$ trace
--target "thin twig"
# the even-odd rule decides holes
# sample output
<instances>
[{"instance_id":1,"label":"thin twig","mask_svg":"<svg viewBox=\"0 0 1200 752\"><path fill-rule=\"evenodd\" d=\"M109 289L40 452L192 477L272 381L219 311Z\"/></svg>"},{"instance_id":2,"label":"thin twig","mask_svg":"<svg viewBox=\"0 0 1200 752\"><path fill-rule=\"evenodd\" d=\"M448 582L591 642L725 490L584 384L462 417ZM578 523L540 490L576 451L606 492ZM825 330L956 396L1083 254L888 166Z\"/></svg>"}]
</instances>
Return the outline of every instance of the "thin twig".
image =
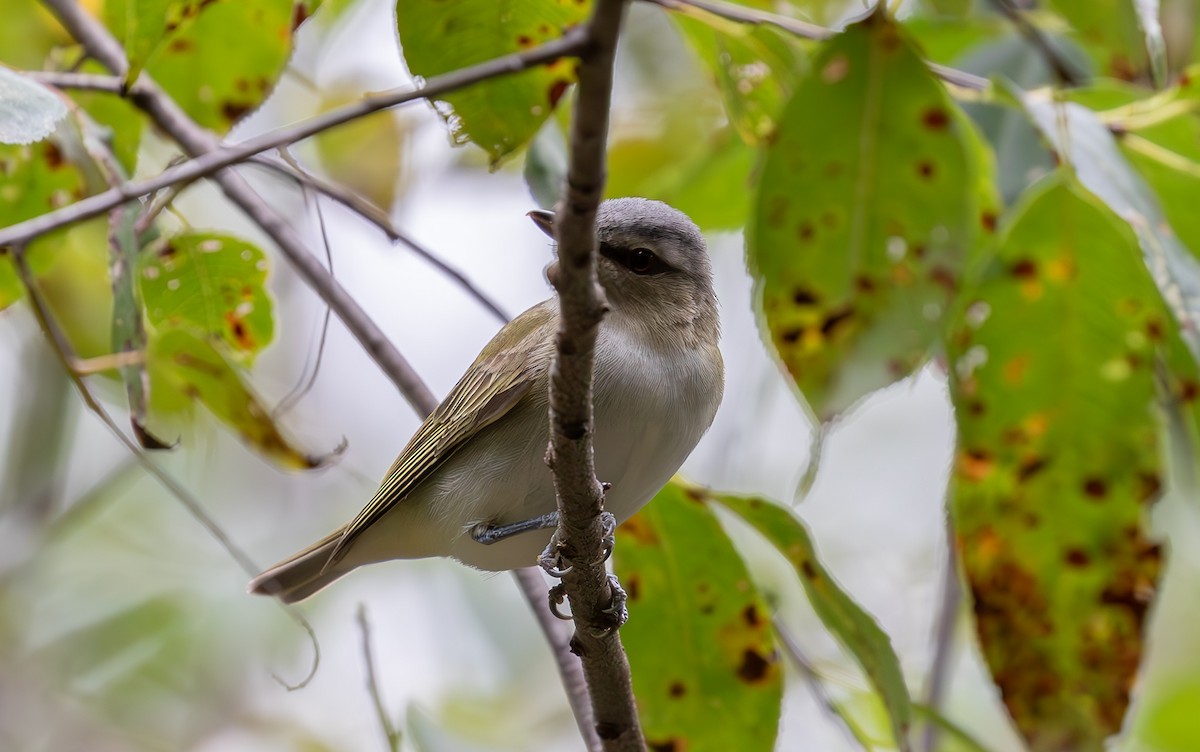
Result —
<instances>
[{"instance_id":1,"label":"thin twig","mask_svg":"<svg viewBox=\"0 0 1200 752\"><path fill-rule=\"evenodd\" d=\"M606 573L603 550L603 489L595 475L592 440L594 347L606 305L597 277L595 217L604 189L607 134L616 44L626 3L622 0L598 0L587 28L590 44L581 57L570 139L570 155L565 194L554 220L560 269L555 281L559 302L560 317L549 389L551 440L547 456L553 472L560 521L555 535L561 556L572 565L561 579L576 626L573 646L581 658L591 697L597 733L606 751L645 749L634 699L629 667L613 615L604 611L612 605L615 593Z\"/></svg>"},{"instance_id":2,"label":"thin twig","mask_svg":"<svg viewBox=\"0 0 1200 752\"><path fill-rule=\"evenodd\" d=\"M444 261L395 225L387 214L370 202L342 186L323 179L303 169L298 164L286 165L261 155L248 159L248 164L261 166L318 192L350 209L378 229L393 243L402 243L429 264L454 280L470 296L502 322L506 322L511 318L498 304L461 272Z\"/></svg>"},{"instance_id":3,"label":"thin twig","mask_svg":"<svg viewBox=\"0 0 1200 752\"><path fill-rule=\"evenodd\" d=\"M384 734L389 752L399 752L402 735L392 722L386 710L377 680L372 649L370 628L365 604L360 603L357 613L357 619L361 634L363 658L366 670L367 688L372 700L378 721Z\"/></svg>"},{"instance_id":4,"label":"thin twig","mask_svg":"<svg viewBox=\"0 0 1200 752\"><path fill-rule=\"evenodd\" d=\"M65 335L56 323L43 298L26 260L23 247L17 247L10 255L28 298L35 317L84 403L129 452L135 457L142 467L175 497L249 576L253 576L261 570L207 512L197 498L146 455L145 451L122 431L108 412L93 395L81 376L71 369L71 363L78 359ZM320 662L319 642L311 625L295 608L281 602L281 606L290 618L307 633L313 648L313 660L308 673L298 684L289 684L276 677L288 690L305 687L316 673Z\"/></svg>"},{"instance_id":5,"label":"thin twig","mask_svg":"<svg viewBox=\"0 0 1200 752\"><path fill-rule=\"evenodd\" d=\"M746 24L771 26L801 38L820 41L828 39L837 34L835 30L781 15L724 2L715 2L711 0L642 0L670 10L686 13L690 7L729 20ZM964 71L927 61L927 65L934 74L949 84L976 91L986 90L990 84L987 79Z\"/></svg>"},{"instance_id":6,"label":"thin twig","mask_svg":"<svg viewBox=\"0 0 1200 752\"><path fill-rule=\"evenodd\" d=\"M421 416L429 415L438 402L408 363L354 299L320 266L296 231L276 212L238 175L227 171L216 174L216 179L228 197L270 236L313 290L323 298ZM158 126L193 156L221 149L217 137L196 124L144 72L130 93L134 104L148 113ZM482 80L580 52L587 41L586 32L576 29L556 42L431 80L417 95L432 97L434 81L443 81L441 91L468 84L468 73ZM124 75L126 63L123 49L106 29L74 3L67 0L44 0L69 32L84 45L85 51L117 74ZM544 598L530 604L535 611L546 608ZM579 713L574 694L568 692L573 711ZM305 622L305 627L315 644L315 636Z\"/></svg>"},{"instance_id":7,"label":"thin twig","mask_svg":"<svg viewBox=\"0 0 1200 752\"><path fill-rule=\"evenodd\" d=\"M945 523L945 539L946 553L942 583L942 589L935 628L934 654L926 687L924 704L934 712L938 712L950 678L949 674L955 645L955 637L962 594L958 571L955 537L952 520L948 514ZM926 721L922 737L922 751L933 752L936 748L940 729L937 724Z\"/></svg>"},{"instance_id":8,"label":"thin twig","mask_svg":"<svg viewBox=\"0 0 1200 752\"><path fill-rule=\"evenodd\" d=\"M550 645L563 684L578 727L588 752L597 752L603 748L597 735L587 686L580 661L571 653L569 628L549 611L546 598L546 587L540 571L535 566L513 570L514 579L533 609L534 614Z\"/></svg>"},{"instance_id":9,"label":"thin twig","mask_svg":"<svg viewBox=\"0 0 1200 752\"><path fill-rule=\"evenodd\" d=\"M843 712L834 701L826 689L823 680L794 637L779 618L775 615L772 619L774 630L784 650L803 677L814 698L833 723L842 731L853 746L864 748L864 746Z\"/></svg>"},{"instance_id":10,"label":"thin twig","mask_svg":"<svg viewBox=\"0 0 1200 752\"><path fill-rule=\"evenodd\" d=\"M66 72L40 71L23 71L22 74L38 83L60 89L70 89L90 91L100 91L120 95L125 92L123 80L117 76Z\"/></svg>"},{"instance_id":11,"label":"thin twig","mask_svg":"<svg viewBox=\"0 0 1200 752\"><path fill-rule=\"evenodd\" d=\"M1011 23L1016 30L1036 51L1048 66L1063 87L1077 87L1083 83L1084 78L1063 56L1051 43L1047 36L1028 19L1025 14L1008 0L990 0L991 4Z\"/></svg>"},{"instance_id":12,"label":"thin twig","mask_svg":"<svg viewBox=\"0 0 1200 752\"><path fill-rule=\"evenodd\" d=\"M358 101L294 124L267 132L240 143L221 146L213 136L187 121L195 130L183 145L186 150L199 156L150 178L125 184L4 229L0 233L0 247L22 243L59 227L93 217L126 202L169 186L185 184L211 175L265 151L289 145L378 111L409 102L436 97L490 79L509 75L579 53L585 40L581 28L575 27L558 39L520 53L512 54L430 79L419 89L395 90L365 97ZM162 108L168 97L144 76L130 89L130 99L153 115L152 108ZM66 24L71 17L65 12L83 13L68 0L45 0ZM87 45L90 32L82 29L96 23L88 16L80 27L70 30ZM169 131L177 140L183 134ZM97 55L110 68L109 62ZM201 143L207 148L195 148Z\"/></svg>"},{"instance_id":13,"label":"thin twig","mask_svg":"<svg viewBox=\"0 0 1200 752\"><path fill-rule=\"evenodd\" d=\"M332 311L327 304L324 311L316 355L309 374L309 362L307 357L302 372L302 377L295 387L282 398L271 412L272 419L276 419L291 410L313 387L319 374L325 350ZM334 274L332 251L325 220L319 197L313 195L307 186L302 185L301 188L306 205L311 205L316 215L327 267L330 275Z\"/></svg>"}]
</instances>

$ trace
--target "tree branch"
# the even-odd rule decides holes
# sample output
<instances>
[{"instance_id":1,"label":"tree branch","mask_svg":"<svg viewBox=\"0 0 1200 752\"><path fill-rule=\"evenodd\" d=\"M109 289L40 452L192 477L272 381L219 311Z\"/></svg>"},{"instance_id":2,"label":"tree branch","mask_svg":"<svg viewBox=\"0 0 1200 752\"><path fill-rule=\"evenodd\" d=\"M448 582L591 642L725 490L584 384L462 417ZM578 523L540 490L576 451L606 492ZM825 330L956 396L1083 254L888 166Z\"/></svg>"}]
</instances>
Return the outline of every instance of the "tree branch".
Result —
<instances>
[{"instance_id":1,"label":"tree branch","mask_svg":"<svg viewBox=\"0 0 1200 752\"><path fill-rule=\"evenodd\" d=\"M551 368L549 393L551 438L548 460L553 471L560 520L556 535L559 554L572 565L561 579L577 629L571 646L580 657L591 693L597 733L606 750L644 750L644 743L636 711L628 662L612 616L603 611L613 604L614 593L606 572L603 548L603 489L595 475L592 440L593 424L592 390L595 342L606 305L597 277L595 220L605 181L606 145L616 44L625 4L624 0L599 0L587 26L589 47L581 53L578 89L572 121L566 193L558 208L555 224L559 263L555 284L559 297L560 317L555 358Z\"/></svg>"},{"instance_id":2,"label":"tree branch","mask_svg":"<svg viewBox=\"0 0 1200 752\"><path fill-rule=\"evenodd\" d=\"M335 127L397 105L442 95L489 79L501 77L577 54L585 42L583 30L578 27L567 31L563 37L540 46L429 79L421 89L394 90L370 96L312 118L256 136L240 143L223 146L215 135L194 123L144 72L131 89L128 97L195 158L142 181L133 181L0 231L0 246L17 245L56 228L101 214L120 204L172 185L189 183L245 161L259 153L295 143ZM68 29L102 64L119 73L125 69L125 55L106 29L70 0L45 0ZM245 210L249 194L235 189L230 197ZM229 173L216 176L228 196L231 192Z\"/></svg>"},{"instance_id":3,"label":"tree branch","mask_svg":"<svg viewBox=\"0 0 1200 752\"><path fill-rule=\"evenodd\" d=\"M296 232L240 177L228 171L216 175L228 198L241 207L274 240L293 263L302 277L327 303L422 417L431 413L438 402L403 357L387 339L356 301L324 270ZM587 41L586 32L577 29L546 45L429 80L422 90L400 94L383 95L327 113L319 119L327 123L316 132L404 101L432 96L497 76L504 75L579 52ZM221 151L217 136L195 124L144 72L130 91L131 99L191 155ZM126 66L123 50L106 29L70 0L44 0L67 29L101 63L122 77ZM573 710L578 717L586 717L586 706L577 705L579 680L570 677L578 672L578 663L562 655L554 635L546 632L555 652ZM529 604L539 616L547 607L541 596ZM152 463L148 466L165 485L174 482ZM23 247L17 242L12 249L17 263L23 263ZM0 240L0 248L15 242ZM267 144L260 151L275 147ZM128 446L128 439L118 432ZM0 232L7 233L20 225Z\"/></svg>"},{"instance_id":4,"label":"tree branch","mask_svg":"<svg viewBox=\"0 0 1200 752\"><path fill-rule=\"evenodd\" d=\"M23 75L41 84L60 89L69 89L93 91L100 91L120 95L125 92L123 80L117 76L90 74L71 72L41 71L21 71Z\"/></svg>"},{"instance_id":5,"label":"tree branch","mask_svg":"<svg viewBox=\"0 0 1200 752\"><path fill-rule=\"evenodd\" d=\"M448 264L395 225L386 212L347 188L319 177L295 165L290 165L259 155L250 159L248 163L262 166L313 190L343 205L377 228L393 243L400 243L406 246L421 258L457 283L471 297L503 323L507 323L510 318L500 306L461 272Z\"/></svg>"}]
</instances>

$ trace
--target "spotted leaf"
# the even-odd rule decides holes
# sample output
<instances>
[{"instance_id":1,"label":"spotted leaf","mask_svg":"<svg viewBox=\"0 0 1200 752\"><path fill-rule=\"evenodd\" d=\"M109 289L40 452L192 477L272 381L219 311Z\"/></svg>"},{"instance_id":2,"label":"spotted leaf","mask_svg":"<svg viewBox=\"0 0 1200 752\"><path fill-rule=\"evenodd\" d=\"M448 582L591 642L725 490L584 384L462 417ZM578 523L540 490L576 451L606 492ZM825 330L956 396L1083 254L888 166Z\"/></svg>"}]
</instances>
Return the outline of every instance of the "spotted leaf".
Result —
<instances>
[{"instance_id":1,"label":"spotted leaf","mask_svg":"<svg viewBox=\"0 0 1200 752\"><path fill-rule=\"evenodd\" d=\"M883 14L877 13L828 42L816 60L813 74L802 82L783 113L775 140L769 145L747 232L747 253L769 337L790 374L821 420L830 418L867 393L912 373L935 349L968 252L995 219L989 166L972 128L898 28Z\"/></svg>"},{"instance_id":2,"label":"spotted leaf","mask_svg":"<svg viewBox=\"0 0 1200 752\"><path fill-rule=\"evenodd\" d=\"M396 14L401 46L411 74L428 78L541 44L561 36L565 30L586 20L590 6L590 0L460 0L451 4L434 0L396 0ZM435 105L445 119L455 143L474 142L488 153L493 166L530 141L575 78L575 60L562 60L445 95Z\"/></svg>"},{"instance_id":3,"label":"spotted leaf","mask_svg":"<svg viewBox=\"0 0 1200 752\"><path fill-rule=\"evenodd\" d=\"M889 717L897 744L902 751L908 749L908 731L912 718L911 702L898 659L887 635L870 615L846 593L820 562L809 533L803 522L784 507L756 498L714 494L712 500L733 512L753 527L784 555L796 571L815 612L825 626L858 662L881 699Z\"/></svg>"},{"instance_id":4,"label":"spotted leaf","mask_svg":"<svg viewBox=\"0 0 1200 752\"><path fill-rule=\"evenodd\" d=\"M1160 550L1143 531L1146 506L1160 495L1160 422L1155 409L1155 359L1167 325L1167 313L1145 267L1133 231L1067 175L1057 173L1028 191L1005 228L996 255L985 265L951 334L952 391L959 436L952 486L953 513L961 561L973 598L976 630L985 657L1009 711L1032 750L1096 749L1121 727L1142 652L1144 623L1159 574Z\"/></svg>"},{"instance_id":5,"label":"spotted leaf","mask_svg":"<svg viewBox=\"0 0 1200 752\"><path fill-rule=\"evenodd\" d=\"M259 351L271 341L274 331L272 302L264 286L268 267L266 257L260 249L242 240L227 235L189 232L160 240L140 254L137 276L148 320L152 326L162 329L188 327L220 340L238 362L248 366Z\"/></svg>"},{"instance_id":6,"label":"spotted leaf","mask_svg":"<svg viewBox=\"0 0 1200 752\"><path fill-rule=\"evenodd\" d=\"M223 133L264 101L284 68L292 49L293 23L300 17L292 0L106 0L103 17L111 30L125 45L131 61L144 64L145 69L191 117L204 126ZM161 6L166 11L150 17L139 12L143 5Z\"/></svg>"},{"instance_id":7,"label":"spotted leaf","mask_svg":"<svg viewBox=\"0 0 1200 752\"><path fill-rule=\"evenodd\" d=\"M782 675L766 608L743 563L701 493L675 482L663 489L640 513L621 525L613 566L629 597L630 619L620 633L629 656L636 698L648 748L694 752L738 750L774 750L782 695Z\"/></svg>"}]
</instances>

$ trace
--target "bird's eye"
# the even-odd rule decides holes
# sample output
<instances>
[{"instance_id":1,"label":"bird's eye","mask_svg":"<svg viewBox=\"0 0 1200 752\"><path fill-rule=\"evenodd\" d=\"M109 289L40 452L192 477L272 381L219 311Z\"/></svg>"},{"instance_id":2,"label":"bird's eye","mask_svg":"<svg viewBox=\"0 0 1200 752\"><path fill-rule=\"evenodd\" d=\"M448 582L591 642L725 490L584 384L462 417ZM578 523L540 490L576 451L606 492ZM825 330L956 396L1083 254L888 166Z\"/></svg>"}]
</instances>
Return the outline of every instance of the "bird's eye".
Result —
<instances>
[{"instance_id":1,"label":"bird's eye","mask_svg":"<svg viewBox=\"0 0 1200 752\"><path fill-rule=\"evenodd\" d=\"M630 270L638 274L646 274L652 271L655 266L656 258L654 254L649 250L645 248L636 248L631 251L629 258L629 265Z\"/></svg>"}]
</instances>

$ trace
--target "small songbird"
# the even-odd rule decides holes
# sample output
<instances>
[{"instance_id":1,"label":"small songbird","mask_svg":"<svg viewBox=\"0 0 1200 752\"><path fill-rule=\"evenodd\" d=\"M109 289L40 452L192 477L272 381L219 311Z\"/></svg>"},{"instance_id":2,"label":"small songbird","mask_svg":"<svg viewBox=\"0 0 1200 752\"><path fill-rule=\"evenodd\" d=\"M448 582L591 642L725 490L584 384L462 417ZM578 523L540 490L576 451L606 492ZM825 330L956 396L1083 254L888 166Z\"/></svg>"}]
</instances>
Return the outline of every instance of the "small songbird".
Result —
<instances>
[{"instance_id":1,"label":"small songbird","mask_svg":"<svg viewBox=\"0 0 1200 752\"><path fill-rule=\"evenodd\" d=\"M533 565L551 537L557 507L553 479L544 459L549 439L548 380L559 316L556 296L531 307L500 330L403 449L370 502L352 521L318 542L263 572L250 583L250 592L277 596L288 603L303 600L359 566L384 560L448 556L479 569L497 571ZM627 197L602 202L597 215L598 272L610 309L601 324L595 347L594 390L594 452L597 477L608 484L604 506L620 522L633 515L668 482L712 423L723 393L723 361L718 348L719 319L710 263L702 233L686 215L660 202ZM553 212L533 211L529 217L553 238ZM552 283L557 273L557 261L546 270Z\"/></svg>"}]
</instances>

